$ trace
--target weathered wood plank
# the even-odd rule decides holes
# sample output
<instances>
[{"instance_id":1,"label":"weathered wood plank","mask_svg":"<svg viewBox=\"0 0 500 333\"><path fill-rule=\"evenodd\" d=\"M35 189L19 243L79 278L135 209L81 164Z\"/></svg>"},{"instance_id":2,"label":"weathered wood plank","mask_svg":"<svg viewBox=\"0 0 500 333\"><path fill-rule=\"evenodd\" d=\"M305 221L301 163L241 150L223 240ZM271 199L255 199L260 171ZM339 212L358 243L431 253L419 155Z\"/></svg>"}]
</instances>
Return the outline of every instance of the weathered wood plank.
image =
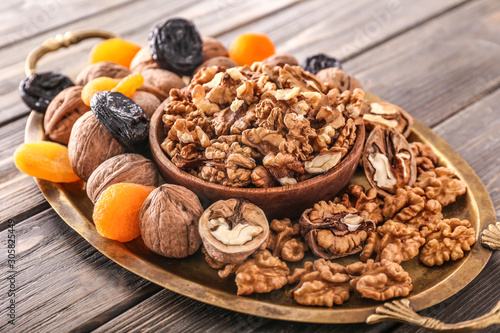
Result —
<instances>
[{"instance_id":1,"label":"weathered wood plank","mask_svg":"<svg viewBox=\"0 0 500 333\"><path fill-rule=\"evenodd\" d=\"M0 331L11 332L58 332L67 331L83 324L86 331L93 329L158 291L159 287L135 275L115 264L97 251L61 220L53 210L49 209L15 225L16 247L16 326L8 326L7 320L0 321ZM0 260L5 264L7 259L6 242L2 241L0 251ZM8 275L7 264L0 267L0 277L4 282ZM3 291L0 297L3 305L11 301ZM7 230L0 233L0 239L7 240ZM2 318L6 318L6 308L2 307L0 311Z\"/></svg>"},{"instance_id":2,"label":"weathered wood plank","mask_svg":"<svg viewBox=\"0 0 500 333\"><path fill-rule=\"evenodd\" d=\"M24 130L26 123L27 117L23 117L12 122L7 126L0 127L0 136L3 140L0 140L0 200L2 209L0 211L0 230L4 229L1 224L5 224L6 220L32 210L46 202L38 187L32 177L25 175L16 168L12 156L15 149L24 142Z\"/></svg>"},{"instance_id":3,"label":"weathered wood plank","mask_svg":"<svg viewBox=\"0 0 500 333\"><path fill-rule=\"evenodd\" d=\"M357 75L366 89L406 109L414 116L428 125L435 125L500 86L500 67L497 62L500 57L500 36L498 27L500 23L500 1L474 1L461 6L418 28L409 31L345 63L347 70Z\"/></svg>"},{"instance_id":4,"label":"weathered wood plank","mask_svg":"<svg viewBox=\"0 0 500 333\"><path fill-rule=\"evenodd\" d=\"M314 324L273 320L234 312L195 301L165 289L150 298L96 329L94 333L102 333L112 331L137 332L149 331L156 332L209 332L213 333L224 332L328 332L364 332L373 333L382 332L396 325L392 323L387 323L371 326L364 324L334 325Z\"/></svg>"},{"instance_id":5,"label":"weathered wood plank","mask_svg":"<svg viewBox=\"0 0 500 333\"><path fill-rule=\"evenodd\" d=\"M73 21L80 20L103 11L114 8L118 6L123 6L132 0L119 0L97 1L90 2L85 0L69 1L53 0L31 1L10 0L2 3L10 7L0 10L0 47L15 43L23 39L32 37L45 31L56 28Z\"/></svg>"},{"instance_id":6,"label":"weathered wood plank","mask_svg":"<svg viewBox=\"0 0 500 333\"><path fill-rule=\"evenodd\" d=\"M320 0L305 1L294 7L277 12L272 18L263 18L252 23L226 33L219 38L229 44L238 34L250 31L263 32L269 35L276 44L279 52L292 53L302 62L307 56L319 53L327 53L342 60L351 57L361 51L379 43L426 20L465 2L464 0L449 0L436 2L431 0L419 1L404 0L394 1L389 0L379 1L353 1L345 0L326 3ZM300 12L300 18L296 17Z\"/></svg>"},{"instance_id":7,"label":"weathered wood plank","mask_svg":"<svg viewBox=\"0 0 500 333\"><path fill-rule=\"evenodd\" d=\"M19 81L24 77L24 60L29 52L40 45L44 40L64 31L94 28L106 29L142 45L146 45L148 32L155 24L173 16L184 17L194 21L202 35L216 35L223 31L256 19L297 2L299 0L282 0L270 2L266 0L250 1L234 1L230 3L211 1L200 2L195 0L170 2L158 0L152 0L148 2L134 2L127 6L93 16L85 20L73 22L55 30L51 30L36 37L22 41L10 47L0 49L0 124L20 115L26 114L29 110L24 104L20 103L16 92ZM43 58L38 66L39 70L51 70L61 72L73 77L82 69L87 62L89 51L96 41L89 41Z\"/></svg>"}]
</instances>

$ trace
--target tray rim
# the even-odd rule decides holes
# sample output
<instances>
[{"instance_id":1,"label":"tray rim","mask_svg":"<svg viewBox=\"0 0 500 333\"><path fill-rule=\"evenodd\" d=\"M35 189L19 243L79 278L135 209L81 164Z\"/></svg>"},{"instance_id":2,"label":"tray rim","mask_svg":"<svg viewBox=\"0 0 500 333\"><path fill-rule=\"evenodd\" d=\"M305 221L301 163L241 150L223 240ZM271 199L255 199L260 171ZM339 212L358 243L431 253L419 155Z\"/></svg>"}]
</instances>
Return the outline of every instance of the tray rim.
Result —
<instances>
[{"instance_id":1,"label":"tray rim","mask_svg":"<svg viewBox=\"0 0 500 333\"><path fill-rule=\"evenodd\" d=\"M79 210L73 207L71 202L59 184L35 178L36 182L45 198L62 219L97 250L110 259L129 271L163 287L192 299L230 310L266 318L302 322L335 324L364 322L368 316L374 313L376 308L382 304L360 308L344 308L340 306L332 308L305 307L281 305L228 293L185 279L144 260L132 252L123 244L104 238L96 233L94 226ZM474 171L463 158L450 147L445 141L429 128L416 119L412 131L422 142L428 143L437 148L437 154L440 159L455 167L460 178L467 182L468 192L472 197L473 206L478 219L478 230L476 230L476 242L469 256L447 277L423 292L407 297L416 312L439 303L456 294L474 279L482 270L493 252L481 246L479 238L480 232L496 221L494 207L486 188ZM44 139L43 122L43 115L33 110L28 119L25 130L25 142L39 141ZM366 92L367 99L371 101L383 101L383 99ZM432 293L431 299L425 297Z\"/></svg>"}]
</instances>

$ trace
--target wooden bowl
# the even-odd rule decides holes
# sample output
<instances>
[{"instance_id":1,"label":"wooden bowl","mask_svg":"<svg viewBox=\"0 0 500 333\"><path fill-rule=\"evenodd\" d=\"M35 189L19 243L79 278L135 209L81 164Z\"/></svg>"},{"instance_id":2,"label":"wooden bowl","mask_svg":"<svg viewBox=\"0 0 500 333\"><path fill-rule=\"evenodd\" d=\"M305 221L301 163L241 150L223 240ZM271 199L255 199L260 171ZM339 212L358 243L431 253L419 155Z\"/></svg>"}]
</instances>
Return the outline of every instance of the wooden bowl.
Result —
<instances>
[{"instance_id":1,"label":"wooden bowl","mask_svg":"<svg viewBox=\"0 0 500 333\"><path fill-rule=\"evenodd\" d=\"M313 177L305 181L292 185L268 188L237 188L215 184L194 176L178 168L163 151L160 145L166 136L162 120L163 108L161 105L154 114L151 120L149 138L152 154L161 175L166 182L184 186L197 194L204 206L221 199L238 198L243 198L253 203L261 208L269 218L299 217L305 209L312 207L317 202L323 200L331 200L349 181L357 167L362 153L365 136L365 131L363 123L357 127L356 140L349 154L335 167L324 174Z\"/></svg>"}]
</instances>

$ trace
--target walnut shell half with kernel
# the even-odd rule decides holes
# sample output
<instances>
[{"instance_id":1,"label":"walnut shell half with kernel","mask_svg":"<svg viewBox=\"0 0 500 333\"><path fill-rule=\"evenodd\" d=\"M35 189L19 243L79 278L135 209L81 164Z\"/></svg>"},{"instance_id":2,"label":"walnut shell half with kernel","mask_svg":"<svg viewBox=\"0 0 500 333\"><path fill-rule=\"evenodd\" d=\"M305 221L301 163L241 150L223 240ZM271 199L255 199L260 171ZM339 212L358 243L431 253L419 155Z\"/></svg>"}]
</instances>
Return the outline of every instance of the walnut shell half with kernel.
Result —
<instances>
[{"instance_id":1,"label":"walnut shell half with kernel","mask_svg":"<svg viewBox=\"0 0 500 333\"><path fill-rule=\"evenodd\" d=\"M245 200L232 198L234 199L222 200L216 202L206 209L199 221L199 232L208 255L220 263L238 263L244 260L258 249L265 245L269 235L269 224L265 214L259 207Z\"/></svg>"},{"instance_id":2,"label":"walnut shell half with kernel","mask_svg":"<svg viewBox=\"0 0 500 333\"><path fill-rule=\"evenodd\" d=\"M391 127L383 128L376 126L370 134L366 142L363 154L363 166L366 177L371 186L376 189L379 195L383 197L397 193L397 189L407 186L413 186L416 180L417 174L416 160L413 152L409 144L403 135L396 129Z\"/></svg>"},{"instance_id":3,"label":"walnut shell half with kernel","mask_svg":"<svg viewBox=\"0 0 500 333\"><path fill-rule=\"evenodd\" d=\"M116 155L123 154L125 149L110 133L96 118L92 111L88 111L75 122L72 129L68 145L68 153L71 165L74 171L82 180L87 181L94 170L102 163L108 159Z\"/></svg>"},{"instance_id":4,"label":"walnut shell half with kernel","mask_svg":"<svg viewBox=\"0 0 500 333\"><path fill-rule=\"evenodd\" d=\"M141 234L145 244L151 251L160 255L171 258L182 258L194 254L200 246L201 242L200 236L198 230L198 222L203 210L200 202L197 196L185 187L169 184L164 184L151 192L144 202L141 209L139 222L140 224Z\"/></svg>"},{"instance_id":5,"label":"walnut shell half with kernel","mask_svg":"<svg viewBox=\"0 0 500 333\"><path fill-rule=\"evenodd\" d=\"M102 192L111 185L119 183L132 183L147 186L158 186L158 174L154 163L150 160L138 154L127 153L115 156L105 161L96 168L87 181L86 191L88 196L93 203L97 201Z\"/></svg>"}]
</instances>

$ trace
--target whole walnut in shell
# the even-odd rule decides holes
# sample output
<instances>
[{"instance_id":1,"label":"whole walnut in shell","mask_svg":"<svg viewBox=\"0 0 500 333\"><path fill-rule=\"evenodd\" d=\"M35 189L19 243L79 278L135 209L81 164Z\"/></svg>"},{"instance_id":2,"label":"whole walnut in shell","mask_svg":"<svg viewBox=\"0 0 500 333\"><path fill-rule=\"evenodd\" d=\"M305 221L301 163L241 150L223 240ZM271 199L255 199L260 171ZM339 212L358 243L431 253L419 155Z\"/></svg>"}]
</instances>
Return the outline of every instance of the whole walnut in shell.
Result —
<instances>
[{"instance_id":1,"label":"whole walnut in shell","mask_svg":"<svg viewBox=\"0 0 500 333\"><path fill-rule=\"evenodd\" d=\"M140 155L128 153L115 156L105 161L96 169L92 173L87 182L86 191L88 196L93 203L97 201L102 192L110 186L119 183L131 183L156 187L158 184L158 176L156 168L152 161Z\"/></svg>"},{"instance_id":2,"label":"whole walnut in shell","mask_svg":"<svg viewBox=\"0 0 500 333\"><path fill-rule=\"evenodd\" d=\"M104 161L116 155L125 153L125 148L118 143L104 126L100 124L91 110L79 118L75 123L72 129L68 145L68 152L71 165L74 171L82 180L87 181L94 170Z\"/></svg>"},{"instance_id":3,"label":"whole walnut in shell","mask_svg":"<svg viewBox=\"0 0 500 333\"><path fill-rule=\"evenodd\" d=\"M203 210L200 202L197 196L185 187L169 184L164 184L151 192L151 193L144 202L140 212L140 224L141 234L145 244L151 251L163 256L173 258L183 258L196 252L200 246L201 240L198 230L198 222Z\"/></svg>"},{"instance_id":4,"label":"whole walnut in shell","mask_svg":"<svg viewBox=\"0 0 500 333\"><path fill-rule=\"evenodd\" d=\"M275 54L263 60L262 62L271 66L278 66L282 67L286 64L293 65L299 65L298 61L297 60L293 55L287 54Z\"/></svg>"},{"instance_id":5,"label":"whole walnut in shell","mask_svg":"<svg viewBox=\"0 0 500 333\"><path fill-rule=\"evenodd\" d=\"M63 90L52 100L47 108L44 118L44 126L45 134L52 140L67 145L68 143L72 128L77 119L90 110L90 108L82 101L81 96L82 86L73 86Z\"/></svg>"},{"instance_id":6,"label":"whole walnut in shell","mask_svg":"<svg viewBox=\"0 0 500 333\"><path fill-rule=\"evenodd\" d=\"M218 66L222 67L227 68L237 67L237 64L231 59L225 56L219 56L217 57L211 58L201 64L195 71L195 73L200 69L205 67Z\"/></svg>"},{"instance_id":7,"label":"whole walnut in shell","mask_svg":"<svg viewBox=\"0 0 500 333\"><path fill-rule=\"evenodd\" d=\"M162 101L169 97L169 93L172 88L181 88L187 86L182 79L176 74L172 72L166 70L160 69L148 69L141 72L144 79L144 84L141 89L153 94L157 97Z\"/></svg>"},{"instance_id":8,"label":"whole walnut in shell","mask_svg":"<svg viewBox=\"0 0 500 333\"><path fill-rule=\"evenodd\" d=\"M102 61L97 63L86 66L78 75L75 81L76 85L80 85L83 86L90 81L96 78L103 77L107 77L119 79L123 78L132 73L128 68L123 66L116 64L112 62Z\"/></svg>"},{"instance_id":9,"label":"whole walnut in shell","mask_svg":"<svg viewBox=\"0 0 500 333\"><path fill-rule=\"evenodd\" d=\"M158 107L161 103L161 102L154 94L144 91L137 91L132 95L131 99L141 107L144 111L150 120L152 116Z\"/></svg>"},{"instance_id":10,"label":"whole walnut in shell","mask_svg":"<svg viewBox=\"0 0 500 333\"><path fill-rule=\"evenodd\" d=\"M130 70L134 72L141 72L148 69L158 69L159 67L155 60L152 57L150 52L149 47L143 47L134 57L131 62L130 66Z\"/></svg>"},{"instance_id":11,"label":"whole walnut in shell","mask_svg":"<svg viewBox=\"0 0 500 333\"><path fill-rule=\"evenodd\" d=\"M228 51L220 41L212 37L203 37L202 40L203 46L202 44L202 49L204 57L203 61L205 62L206 61L213 58L218 57L228 57Z\"/></svg>"},{"instance_id":12,"label":"whole walnut in shell","mask_svg":"<svg viewBox=\"0 0 500 333\"><path fill-rule=\"evenodd\" d=\"M348 74L340 68L334 67L322 69L315 76L322 82L331 84L335 88L336 88L341 92L348 90L352 91L357 88L362 88L360 82L353 76Z\"/></svg>"}]
</instances>

